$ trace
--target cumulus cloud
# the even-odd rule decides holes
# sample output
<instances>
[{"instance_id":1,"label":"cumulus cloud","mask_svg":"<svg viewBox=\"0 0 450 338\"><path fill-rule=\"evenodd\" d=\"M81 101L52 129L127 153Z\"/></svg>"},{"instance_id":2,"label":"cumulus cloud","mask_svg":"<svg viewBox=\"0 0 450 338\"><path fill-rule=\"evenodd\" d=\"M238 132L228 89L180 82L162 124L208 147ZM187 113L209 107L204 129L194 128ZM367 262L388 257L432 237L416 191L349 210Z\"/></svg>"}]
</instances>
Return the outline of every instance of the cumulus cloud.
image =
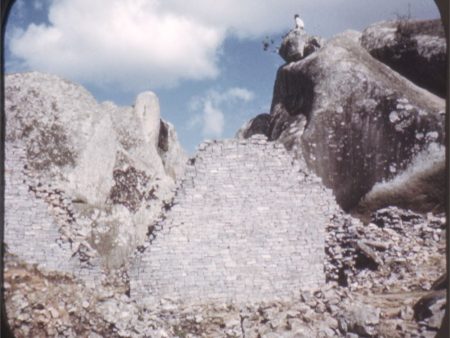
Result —
<instances>
[{"instance_id":1,"label":"cumulus cloud","mask_svg":"<svg viewBox=\"0 0 450 338\"><path fill-rule=\"evenodd\" d=\"M203 96L192 98L189 105L190 110L197 113L190 118L187 124L187 128L190 129L201 126L203 136L220 138L223 133L225 125L225 115L224 111L232 111L238 109L242 103L249 102L254 99L254 93L246 88L237 87L233 87L221 92L214 90L208 90Z\"/></svg>"},{"instance_id":2,"label":"cumulus cloud","mask_svg":"<svg viewBox=\"0 0 450 338\"><path fill-rule=\"evenodd\" d=\"M206 101L204 106L203 125L203 136L221 137L224 127L224 115L222 111L214 107L210 101Z\"/></svg>"},{"instance_id":3,"label":"cumulus cloud","mask_svg":"<svg viewBox=\"0 0 450 338\"><path fill-rule=\"evenodd\" d=\"M32 23L10 41L9 47L13 55L23 62L21 69L30 69L58 74L73 80L102 87L113 86L131 90L174 86L184 79L195 80L216 78L219 73L218 61L220 49L225 38L231 34L240 37L256 37L285 28L290 22L285 13L293 12L298 6L294 0L268 0L263 3L256 0L218 0L213 2L205 0L190 1L180 0L46 0L49 9L48 23ZM33 4L35 8L41 8L43 4L42 0L34 0Z\"/></svg>"},{"instance_id":4,"label":"cumulus cloud","mask_svg":"<svg viewBox=\"0 0 450 338\"><path fill-rule=\"evenodd\" d=\"M49 17L50 25L40 24L32 24L20 35L11 40L10 49L13 54L23 60L26 68L59 74L74 80L105 86L120 86L126 89L172 86L182 79L193 79L214 78L218 73L216 53L224 38L224 32L220 29L200 23L192 18L163 10L158 1L130 0L59 0L50 4Z\"/></svg>"},{"instance_id":5,"label":"cumulus cloud","mask_svg":"<svg viewBox=\"0 0 450 338\"><path fill-rule=\"evenodd\" d=\"M217 0L212 3L210 0L198 0L194 1L178 0L164 0L165 6L172 11L185 14L207 24L226 29L229 33L234 34L242 38L247 37L259 37L265 34L274 33L286 28L287 25L291 24L291 16L298 12L302 5L301 3L307 1L289 0L267 0L263 1L257 0ZM288 17L287 14L293 14Z\"/></svg>"},{"instance_id":6,"label":"cumulus cloud","mask_svg":"<svg viewBox=\"0 0 450 338\"><path fill-rule=\"evenodd\" d=\"M248 89L237 87L233 87L235 88L230 88L224 96L227 98L235 99L239 99L246 102L251 101L254 97L254 93L248 90Z\"/></svg>"},{"instance_id":7,"label":"cumulus cloud","mask_svg":"<svg viewBox=\"0 0 450 338\"><path fill-rule=\"evenodd\" d=\"M79 82L105 87L110 86L133 90L173 86L184 80L212 79L218 76L220 51L226 37L233 36L240 38L260 39L266 35L283 33L293 25L293 13L300 13L309 31L326 35L349 28L349 22L367 25L378 17L383 18L394 14L381 11L392 0L381 0L369 3L359 0L318 0L314 1L300 0L214 0L94 0L35 0L31 3L37 10L43 5L49 8L48 24L31 24L10 40L9 49L16 58L22 61L22 68L55 73ZM413 10L419 12L423 9L418 5L424 0L396 0L399 10L406 7L406 3L413 2ZM23 0L17 0L15 8L23 7ZM355 18L354 12L362 13Z\"/></svg>"}]
</instances>

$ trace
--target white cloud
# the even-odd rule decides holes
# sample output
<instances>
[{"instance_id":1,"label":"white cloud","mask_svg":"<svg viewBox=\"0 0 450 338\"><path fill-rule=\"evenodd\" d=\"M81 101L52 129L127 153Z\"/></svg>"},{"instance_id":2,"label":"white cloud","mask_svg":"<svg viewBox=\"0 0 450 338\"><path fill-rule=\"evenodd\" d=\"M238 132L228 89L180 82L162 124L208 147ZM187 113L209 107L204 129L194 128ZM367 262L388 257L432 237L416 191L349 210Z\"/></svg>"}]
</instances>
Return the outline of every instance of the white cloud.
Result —
<instances>
[{"instance_id":1,"label":"white cloud","mask_svg":"<svg viewBox=\"0 0 450 338\"><path fill-rule=\"evenodd\" d=\"M186 125L186 129L192 129L202 124L203 119L201 114L193 114L195 115L191 115L188 120Z\"/></svg>"},{"instance_id":2,"label":"white cloud","mask_svg":"<svg viewBox=\"0 0 450 338\"><path fill-rule=\"evenodd\" d=\"M257 0L216 0L212 2L209 0L198 0L194 1L178 0L164 0L164 6L169 9L195 18L208 24L226 29L231 33L235 34L240 37L259 37L265 34L277 32L284 29L291 24L294 14L303 6L299 3L306 1L292 0L267 0L263 1Z\"/></svg>"},{"instance_id":3,"label":"white cloud","mask_svg":"<svg viewBox=\"0 0 450 338\"><path fill-rule=\"evenodd\" d=\"M207 137L215 137L220 138L222 135L224 127L224 115L222 111L214 107L210 101L206 101L204 106L203 125L203 135Z\"/></svg>"},{"instance_id":4,"label":"white cloud","mask_svg":"<svg viewBox=\"0 0 450 338\"><path fill-rule=\"evenodd\" d=\"M203 135L205 137L211 137L220 138L224 132L225 122L225 115L224 111L233 111L238 110L241 104L248 102L254 99L254 93L246 88L238 87L232 87L222 92L215 90L209 90L201 97L193 97L189 103L189 109L193 112L200 112L192 115L187 124L187 128L190 129L201 126Z\"/></svg>"},{"instance_id":5,"label":"white cloud","mask_svg":"<svg viewBox=\"0 0 450 338\"><path fill-rule=\"evenodd\" d=\"M230 88L225 96L225 97L228 96L231 98L239 99L246 102L253 100L255 94L247 89L238 87L233 87L235 88Z\"/></svg>"},{"instance_id":6,"label":"white cloud","mask_svg":"<svg viewBox=\"0 0 450 338\"><path fill-rule=\"evenodd\" d=\"M224 32L220 29L203 24L191 18L162 10L157 1L130 0L62 0L51 3L49 16L50 26L30 24L25 32L11 41L10 48L14 55L24 60L26 68L59 74L77 81L104 86L119 86L125 89L151 88L174 85L182 79L193 79L214 78L218 73L216 62L216 52L224 38Z\"/></svg>"},{"instance_id":7,"label":"white cloud","mask_svg":"<svg viewBox=\"0 0 450 338\"><path fill-rule=\"evenodd\" d=\"M219 73L218 61L221 47L226 37L232 35L242 38L260 39L266 35L279 35L294 25L293 14L298 13L304 18L306 29L312 34L328 35L349 28L364 27L375 20L389 18L394 13L384 11L382 7L393 6L391 0L369 2L358 0L318 0L314 1L300 0L193 0L44 0L32 0L37 9L44 4L49 7L48 24L32 24L25 28L22 34L11 39L10 48L14 56L23 61L22 68L55 73L79 82L101 86L113 86L134 91L175 85L185 79L194 80L215 78ZM397 0L395 3L399 11L412 1L414 13L427 12L423 0ZM24 5L24 0L18 0L16 4L18 13ZM355 11L361 15L354 17Z\"/></svg>"},{"instance_id":8,"label":"white cloud","mask_svg":"<svg viewBox=\"0 0 450 338\"><path fill-rule=\"evenodd\" d=\"M291 0L269 0L262 3L257 0L218 0L213 2L205 0L189 1L181 0L48 0L49 9L48 24L30 24L21 35L15 37L11 40L10 49L13 55L23 61L22 68L54 73L85 84L92 84L102 87L117 86L123 89L137 90L147 88L170 87L185 79L195 80L215 78L220 72L217 64L221 46L227 35L234 34L240 37L256 37L283 29L291 24L290 19L285 13L293 13L299 4ZM42 8L42 0L35 0L31 3L37 8Z\"/></svg>"}]
</instances>

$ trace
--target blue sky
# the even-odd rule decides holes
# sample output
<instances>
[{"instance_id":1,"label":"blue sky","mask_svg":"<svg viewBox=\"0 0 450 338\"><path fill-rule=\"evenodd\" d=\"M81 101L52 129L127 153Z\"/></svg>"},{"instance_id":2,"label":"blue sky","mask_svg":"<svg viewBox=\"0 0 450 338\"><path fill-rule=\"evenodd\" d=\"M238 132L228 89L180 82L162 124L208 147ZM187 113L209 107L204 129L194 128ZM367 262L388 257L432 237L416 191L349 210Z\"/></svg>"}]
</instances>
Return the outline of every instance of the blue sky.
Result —
<instances>
[{"instance_id":1,"label":"blue sky","mask_svg":"<svg viewBox=\"0 0 450 338\"><path fill-rule=\"evenodd\" d=\"M7 73L34 70L56 74L83 85L100 101L109 100L121 105L131 105L139 92L152 89L159 97L162 117L174 124L183 147L191 154L202 139L231 138L243 123L256 115L269 110L276 70L284 62L277 54L262 51L262 41L266 35L277 40L294 25L293 15L298 12L305 22L305 30L310 34L328 38L347 29L361 30L376 21L394 19L398 15L407 15L409 11L412 18L438 18L439 14L432 0L187 0L18 0L13 7L8 22L5 40L5 65Z\"/></svg>"}]
</instances>

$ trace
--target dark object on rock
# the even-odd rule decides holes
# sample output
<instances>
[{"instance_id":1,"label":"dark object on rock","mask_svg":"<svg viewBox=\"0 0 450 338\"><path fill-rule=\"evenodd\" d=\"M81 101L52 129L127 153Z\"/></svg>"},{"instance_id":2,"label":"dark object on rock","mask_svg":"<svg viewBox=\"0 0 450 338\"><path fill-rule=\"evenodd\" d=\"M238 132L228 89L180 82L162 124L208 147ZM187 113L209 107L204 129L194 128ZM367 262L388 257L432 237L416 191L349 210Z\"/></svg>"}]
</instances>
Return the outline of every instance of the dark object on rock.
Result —
<instances>
[{"instance_id":1,"label":"dark object on rock","mask_svg":"<svg viewBox=\"0 0 450 338\"><path fill-rule=\"evenodd\" d=\"M242 136L246 139L256 134L262 134L266 136L267 137L269 137L270 131L270 115L265 113L257 116L251 120L249 121L248 126L243 132Z\"/></svg>"},{"instance_id":2,"label":"dark object on rock","mask_svg":"<svg viewBox=\"0 0 450 338\"><path fill-rule=\"evenodd\" d=\"M445 198L447 194L445 181L447 177L445 151L443 147L431 156L427 156L428 158L417 161L408 167L405 171L395 178L376 185L370 192L363 197L357 207L351 211L363 217L372 211L394 205L404 209L410 209L422 213L432 212L437 213L444 212L446 204ZM427 154L432 154L432 151Z\"/></svg>"},{"instance_id":3,"label":"dark object on rock","mask_svg":"<svg viewBox=\"0 0 450 338\"><path fill-rule=\"evenodd\" d=\"M416 86L393 70L373 58L359 43L360 34L356 32L346 32L335 37L311 56L298 62L286 64L278 69L271 109L271 140L277 140L282 143L298 157L305 157L309 167L323 180L324 184L333 190L339 204L347 210L355 206L361 198L378 182L392 178L407 167L418 153L428 148L431 143L444 144L444 133L445 101L438 97Z\"/></svg>"},{"instance_id":4,"label":"dark object on rock","mask_svg":"<svg viewBox=\"0 0 450 338\"><path fill-rule=\"evenodd\" d=\"M443 319L440 327L435 337L436 338L444 338L448 337L449 331L449 318L448 307L446 307Z\"/></svg>"},{"instance_id":5,"label":"dark object on rock","mask_svg":"<svg viewBox=\"0 0 450 338\"><path fill-rule=\"evenodd\" d=\"M418 85L429 90L435 94L445 98L446 94L446 66L447 62L445 33L441 20L407 20L385 21L373 24L364 30L361 40L362 46L369 51L371 55L392 68Z\"/></svg>"},{"instance_id":6,"label":"dark object on rock","mask_svg":"<svg viewBox=\"0 0 450 338\"><path fill-rule=\"evenodd\" d=\"M146 173L130 166L124 170L120 169L115 169L113 172L114 185L111 189L109 198L113 204L119 204L123 205L132 212L136 212L145 200L154 199L157 197L154 195L155 189L153 188L150 189L151 183L150 177L146 175Z\"/></svg>"},{"instance_id":7,"label":"dark object on rock","mask_svg":"<svg viewBox=\"0 0 450 338\"><path fill-rule=\"evenodd\" d=\"M423 221L423 216L417 213L407 210L401 209L397 207L392 206L380 209L372 213L370 221L378 226L378 227L383 228L387 225L392 228L397 230L401 232L405 231L403 223L405 222L412 225L419 224Z\"/></svg>"},{"instance_id":8,"label":"dark object on rock","mask_svg":"<svg viewBox=\"0 0 450 338\"><path fill-rule=\"evenodd\" d=\"M167 152L169 148L169 129L166 123L161 119L160 120L160 129L159 133L158 146L162 151Z\"/></svg>"},{"instance_id":9,"label":"dark object on rock","mask_svg":"<svg viewBox=\"0 0 450 338\"><path fill-rule=\"evenodd\" d=\"M306 57L322 47L324 41L320 37L310 36L303 30L294 29L289 32L284 38L279 49L279 54L287 63L292 62L298 61Z\"/></svg>"},{"instance_id":10,"label":"dark object on rock","mask_svg":"<svg viewBox=\"0 0 450 338\"><path fill-rule=\"evenodd\" d=\"M446 289L448 286L448 277L447 273L445 273L435 281L432 285L432 289L435 290L439 290Z\"/></svg>"},{"instance_id":11,"label":"dark object on rock","mask_svg":"<svg viewBox=\"0 0 450 338\"><path fill-rule=\"evenodd\" d=\"M427 321L428 326L437 329L441 326L441 322L444 315L446 304L446 295L447 291L445 290L432 291L421 298L419 300L413 307L414 311L414 318L418 321Z\"/></svg>"},{"instance_id":12,"label":"dark object on rock","mask_svg":"<svg viewBox=\"0 0 450 338\"><path fill-rule=\"evenodd\" d=\"M379 258L375 251L374 251L366 244L362 241L357 241L356 244L356 249L359 256L356 261L356 267L357 269L366 268L366 267L372 270L377 270L378 266L383 264L382 260Z\"/></svg>"}]
</instances>

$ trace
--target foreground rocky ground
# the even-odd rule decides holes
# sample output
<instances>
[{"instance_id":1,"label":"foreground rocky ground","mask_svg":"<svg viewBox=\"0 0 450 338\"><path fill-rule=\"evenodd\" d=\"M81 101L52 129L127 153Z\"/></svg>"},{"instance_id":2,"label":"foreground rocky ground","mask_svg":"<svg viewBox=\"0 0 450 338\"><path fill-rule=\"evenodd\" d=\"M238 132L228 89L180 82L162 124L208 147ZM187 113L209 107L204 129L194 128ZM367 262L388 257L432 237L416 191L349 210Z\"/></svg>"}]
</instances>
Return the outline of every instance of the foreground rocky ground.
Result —
<instances>
[{"instance_id":1,"label":"foreground rocky ground","mask_svg":"<svg viewBox=\"0 0 450 338\"><path fill-rule=\"evenodd\" d=\"M308 337L434 337L441 324L445 306L446 290L432 284L445 272L445 233L446 221L444 215L429 214L425 217L412 212L395 208L386 208L372 215L372 222L366 225L349 216L337 215L329 224L327 242L327 260L326 269L328 281L324 287L301 292L297 298L250 304L207 304L199 305L175 303L168 299L144 308L139 306L128 297L125 290L119 290L111 284L94 289L70 275L43 271L8 256L5 272L6 302L10 326L17 337L41 337L54 336L77 337ZM419 302L423 296L429 297Z\"/></svg>"}]
</instances>

